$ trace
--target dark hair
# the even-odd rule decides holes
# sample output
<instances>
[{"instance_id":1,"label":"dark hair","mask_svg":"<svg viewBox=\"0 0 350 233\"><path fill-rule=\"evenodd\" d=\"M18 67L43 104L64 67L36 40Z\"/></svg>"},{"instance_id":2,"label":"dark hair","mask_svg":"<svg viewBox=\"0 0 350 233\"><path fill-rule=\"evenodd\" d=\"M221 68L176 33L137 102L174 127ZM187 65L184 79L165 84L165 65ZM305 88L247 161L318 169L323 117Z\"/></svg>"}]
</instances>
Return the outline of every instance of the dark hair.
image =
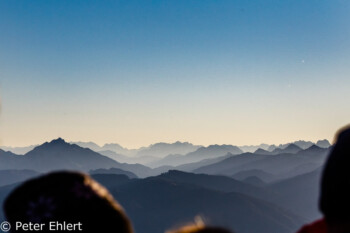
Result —
<instances>
[{"instance_id":1,"label":"dark hair","mask_svg":"<svg viewBox=\"0 0 350 233\"><path fill-rule=\"evenodd\" d=\"M7 198L4 205L5 214L7 219L12 226L13 231L16 222L45 224L45 228L41 232L50 231L48 229L50 222L67 223L76 224L81 222L81 232L108 232L131 233L133 232L130 221L124 212L121 206L116 202L108 191L88 175L76 172L54 172L26 182L21 185L12 192ZM20 229L12 232L25 232ZM64 232L64 230L59 231L57 232ZM76 229L78 232L78 225Z\"/></svg>"},{"instance_id":2,"label":"dark hair","mask_svg":"<svg viewBox=\"0 0 350 233\"><path fill-rule=\"evenodd\" d=\"M350 162L350 128L346 127L338 131L336 138L336 142L329 156L322 175L321 186L321 193L319 205L321 211L324 215L328 223L341 224L350 220L350 176L349 172Z\"/></svg>"}]
</instances>

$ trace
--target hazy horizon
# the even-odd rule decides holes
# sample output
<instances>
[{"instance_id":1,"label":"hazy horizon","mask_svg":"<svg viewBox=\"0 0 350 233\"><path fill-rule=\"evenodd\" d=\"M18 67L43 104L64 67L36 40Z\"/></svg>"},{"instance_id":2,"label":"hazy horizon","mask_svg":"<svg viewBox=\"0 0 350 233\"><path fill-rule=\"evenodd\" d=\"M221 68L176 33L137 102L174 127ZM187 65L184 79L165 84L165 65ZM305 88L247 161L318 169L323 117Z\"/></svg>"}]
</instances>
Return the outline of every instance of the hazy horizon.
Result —
<instances>
[{"instance_id":1,"label":"hazy horizon","mask_svg":"<svg viewBox=\"0 0 350 233\"><path fill-rule=\"evenodd\" d=\"M350 2L340 0L332 1L304 0L290 1L205 1L92 1L32 1L5 0L0 2L0 94L1 101L0 132L0 145L13 146L31 145L61 137L68 141L91 141L101 144L115 142L128 148L136 148L158 142L187 141L197 145L224 144L244 145L281 144L298 140L316 141L322 139L332 140L337 130L348 123L350 118L350 26Z\"/></svg>"},{"instance_id":2,"label":"hazy horizon","mask_svg":"<svg viewBox=\"0 0 350 233\"><path fill-rule=\"evenodd\" d=\"M168 142L160 141L145 145L142 145L138 147L132 148L127 147L117 142L97 143L93 141L72 141L61 137L57 137L57 138L48 139L48 140L31 144L14 146L12 145L6 145L0 144L0 148L3 147L19 148L24 147L36 146L44 144L46 142L50 142L54 140L56 140L60 138L64 140L65 142L70 143L93 143L101 147L108 144L117 144L122 147L129 150L133 150L150 147L150 146L161 143L168 144L183 143L187 143L191 144L195 146L202 146L207 147L213 145L230 145L239 147L252 146L269 145L273 145L277 146L295 142L298 141L303 141L315 143L322 140L327 140L332 144L333 140L324 139L310 140L306 140L300 139L292 141L288 141L283 143L267 143L251 144L247 144L241 145L232 143L224 144L215 143L209 144L203 145L205 144L197 144L187 141L170 141Z\"/></svg>"}]
</instances>

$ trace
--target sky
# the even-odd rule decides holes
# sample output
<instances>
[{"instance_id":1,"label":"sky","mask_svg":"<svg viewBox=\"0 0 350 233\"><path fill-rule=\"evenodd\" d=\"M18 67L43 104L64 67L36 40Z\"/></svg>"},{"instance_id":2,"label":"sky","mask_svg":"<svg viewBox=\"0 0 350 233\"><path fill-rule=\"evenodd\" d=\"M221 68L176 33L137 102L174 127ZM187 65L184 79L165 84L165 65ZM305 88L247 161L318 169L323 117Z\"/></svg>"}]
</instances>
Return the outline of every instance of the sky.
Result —
<instances>
[{"instance_id":1,"label":"sky","mask_svg":"<svg viewBox=\"0 0 350 233\"><path fill-rule=\"evenodd\" d=\"M187 141L198 145L221 144L248 145L264 143L277 144L301 139L315 141L319 139L332 139L337 129L350 122L350 1L344 0L249 0L213 0L133 1L75 0L40 0L36 1L2 0L0 4L0 92L1 104L0 127L0 144L8 146L22 146L41 143L61 136L68 141L91 141L101 144L114 142L129 148L135 148L158 142Z\"/></svg>"}]
</instances>

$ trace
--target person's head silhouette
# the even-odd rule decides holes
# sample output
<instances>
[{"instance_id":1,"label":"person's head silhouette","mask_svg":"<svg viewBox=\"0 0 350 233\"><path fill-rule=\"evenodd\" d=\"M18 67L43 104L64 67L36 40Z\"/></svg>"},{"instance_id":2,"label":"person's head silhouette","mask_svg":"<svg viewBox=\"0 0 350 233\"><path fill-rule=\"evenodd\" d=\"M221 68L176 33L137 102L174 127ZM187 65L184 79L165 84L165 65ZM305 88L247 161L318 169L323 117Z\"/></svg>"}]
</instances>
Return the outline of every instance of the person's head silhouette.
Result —
<instances>
[{"instance_id":1,"label":"person's head silhouette","mask_svg":"<svg viewBox=\"0 0 350 233\"><path fill-rule=\"evenodd\" d=\"M133 232L130 221L119 204L116 202L108 191L89 176L81 173L73 172L54 172L28 181L22 184L11 193L6 200L4 206L5 213L7 220L11 225L11 232L23 232L28 231L31 223L31 227L35 226L43 232L48 232L52 231L57 232L108 232L131 233Z\"/></svg>"},{"instance_id":2,"label":"person's head silhouette","mask_svg":"<svg viewBox=\"0 0 350 233\"><path fill-rule=\"evenodd\" d=\"M336 142L327 161L323 173L321 183L321 193L319 205L321 210L330 229L339 229L332 232L350 232L350 157L350 127L346 127L338 131L339 132L336 137Z\"/></svg>"}]
</instances>

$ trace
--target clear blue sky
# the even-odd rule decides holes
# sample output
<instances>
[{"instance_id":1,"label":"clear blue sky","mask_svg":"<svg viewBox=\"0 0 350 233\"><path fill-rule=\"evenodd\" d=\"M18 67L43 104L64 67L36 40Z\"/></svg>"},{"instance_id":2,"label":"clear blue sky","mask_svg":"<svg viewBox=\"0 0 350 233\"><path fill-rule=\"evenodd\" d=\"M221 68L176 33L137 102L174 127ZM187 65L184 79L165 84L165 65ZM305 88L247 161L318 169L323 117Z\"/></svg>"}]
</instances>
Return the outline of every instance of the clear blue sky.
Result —
<instances>
[{"instance_id":1,"label":"clear blue sky","mask_svg":"<svg viewBox=\"0 0 350 233\"><path fill-rule=\"evenodd\" d=\"M85 0L29 1L5 0L0 2L0 92L2 108L0 120L0 138L3 145L23 145L40 143L60 136L68 140L94 141L98 143L115 142L128 147L136 147L160 141L171 142L179 140L192 142L196 144L236 144L281 143L299 139L314 140L326 138L331 139L338 128L350 121L350 2L345 0L323 0L211 1L204 0L142 1L97 1Z\"/></svg>"}]
</instances>

